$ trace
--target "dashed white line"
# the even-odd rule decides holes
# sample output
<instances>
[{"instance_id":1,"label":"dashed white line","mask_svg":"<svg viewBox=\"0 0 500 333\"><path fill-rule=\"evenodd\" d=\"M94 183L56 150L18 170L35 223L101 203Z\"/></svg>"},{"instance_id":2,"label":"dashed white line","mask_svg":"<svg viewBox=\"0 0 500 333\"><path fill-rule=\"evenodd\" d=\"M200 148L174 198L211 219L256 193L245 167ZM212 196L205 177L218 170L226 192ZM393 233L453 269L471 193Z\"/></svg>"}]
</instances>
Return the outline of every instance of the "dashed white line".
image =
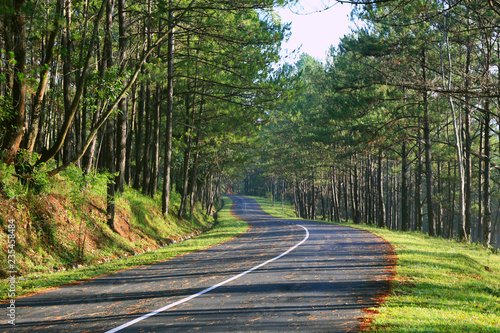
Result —
<instances>
[{"instance_id":1,"label":"dashed white line","mask_svg":"<svg viewBox=\"0 0 500 333\"><path fill-rule=\"evenodd\" d=\"M186 302L211 291L217 288L235 280L272 262L283 257L295 249L299 246L306 242L309 237L309 233L308 229L301 225L297 225L305 230L306 234L303 240L298 243L281 254L248 270L217 284L197 293L175 302L158 309L124 324L108 331L105 333L112 333L117 332L150 317ZM246 204L245 209L246 211Z\"/></svg>"}]
</instances>

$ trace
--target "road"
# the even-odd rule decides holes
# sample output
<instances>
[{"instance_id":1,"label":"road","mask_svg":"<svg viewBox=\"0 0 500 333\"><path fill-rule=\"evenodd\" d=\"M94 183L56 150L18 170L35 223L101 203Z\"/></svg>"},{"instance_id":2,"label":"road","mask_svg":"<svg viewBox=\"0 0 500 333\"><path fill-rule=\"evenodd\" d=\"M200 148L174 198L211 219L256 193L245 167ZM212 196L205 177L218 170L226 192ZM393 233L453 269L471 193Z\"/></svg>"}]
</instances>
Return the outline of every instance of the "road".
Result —
<instances>
[{"instance_id":1,"label":"road","mask_svg":"<svg viewBox=\"0 0 500 333\"><path fill-rule=\"evenodd\" d=\"M217 246L151 265L143 266L88 281L78 285L67 286L28 297L19 298L16 302L16 326L2 325L0 332L251 332L354 332L359 330L360 318L366 315L363 309L376 305L376 299L388 289L390 274L388 257L391 253L391 246L372 234L356 229L311 221L278 219L265 214L254 200L233 195L233 214L249 223L251 227L247 233Z\"/></svg>"}]
</instances>

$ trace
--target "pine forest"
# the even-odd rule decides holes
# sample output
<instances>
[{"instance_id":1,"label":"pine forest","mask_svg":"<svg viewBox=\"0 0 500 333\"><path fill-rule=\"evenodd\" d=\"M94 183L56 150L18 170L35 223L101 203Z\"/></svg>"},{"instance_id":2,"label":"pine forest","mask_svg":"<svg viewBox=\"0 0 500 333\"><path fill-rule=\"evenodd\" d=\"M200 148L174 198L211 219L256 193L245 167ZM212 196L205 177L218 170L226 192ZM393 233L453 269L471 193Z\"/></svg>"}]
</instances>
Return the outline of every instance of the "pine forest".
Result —
<instances>
[{"instance_id":1,"label":"pine forest","mask_svg":"<svg viewBox=\"0 0 500 333\"><path fill-rule=\"evenodd\" d=\"M348 220L394 230L417 231L433 236L500 248L500 2L493 0L441 0L337 1L354 4L351 16L357 28L330 49L325 63L303 53L291 64L280 58L281 43L289 37L289 24L282 21L273 8L292 5L297 1L269 0L83 0L7 0L0 3L0 195L7 200L24 195L43 195L52 179L76 170L83 178L82 191L96 174L106 177L106 225L114 232L117 200L128 187L160 200L163 216L190 217L197 206L211 216L222 193L268 196L278 204L291 202L298 217L343 222ZM178 206L170 206L173 194L179 198Z\"/></svg>"}]
</instances>

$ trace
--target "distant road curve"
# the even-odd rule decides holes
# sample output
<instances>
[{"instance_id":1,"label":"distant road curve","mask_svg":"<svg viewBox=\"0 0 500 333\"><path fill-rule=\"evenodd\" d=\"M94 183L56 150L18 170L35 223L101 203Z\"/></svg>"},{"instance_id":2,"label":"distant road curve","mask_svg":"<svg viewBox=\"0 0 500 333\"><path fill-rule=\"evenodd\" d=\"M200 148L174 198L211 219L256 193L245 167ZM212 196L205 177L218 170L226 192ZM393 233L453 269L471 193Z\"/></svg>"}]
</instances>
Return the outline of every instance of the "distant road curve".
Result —
<instances>
[{"instance_id":1,"label":"distant road curve","mask_svg":"<svg viewBox=\"0 0 500 333\"><path fill-rule=\"evenodd\" d=\"M16 302L16 326L6 325L7 315L0 332L246 332L354 332L359 330L360 318L367 314L362 310L376 305L376 300L389 288L391 246L376 236L364 231L312 221L278 219L265 214L254 200L239 196L230 196L234 203L233 214L250 223L251 229L241 236L214 247L155 264L131 269L76 285L63 287L33 296L19 298Z\"/></svg>"}]
</instances>

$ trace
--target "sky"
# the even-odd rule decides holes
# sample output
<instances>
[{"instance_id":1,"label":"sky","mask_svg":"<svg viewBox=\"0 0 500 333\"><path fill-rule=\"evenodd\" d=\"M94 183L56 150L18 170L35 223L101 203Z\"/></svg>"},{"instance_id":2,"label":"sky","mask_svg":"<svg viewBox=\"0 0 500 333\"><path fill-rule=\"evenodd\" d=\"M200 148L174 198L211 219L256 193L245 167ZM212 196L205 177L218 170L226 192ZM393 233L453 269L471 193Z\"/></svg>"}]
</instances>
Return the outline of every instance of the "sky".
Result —
<instances>
[{"instance_id":1,"label":"sky","mask_svg":"<svg viewBox=\"0 0 500 333\"><path fill-rule=\"evenodd\" d=\"M334 3L334 1L316 0L301 0L300 3L292 8L279 8L275 11L281 16L282 22L291 22L291 36L288 41L282 45L282 50L281 54L282 58L294 50L300 47L300 53L306 53L319 60L325 62L327 53L331 45L337 46L341 38L351 32L350 27L355 26L349 19L349 15L351 11L351 5L337 3L327 10L317 11L325 7L323 3L327 2ZM285 62L292 63L298 61L298 54L285 59Z\"/></svg>"}]
</instances>

